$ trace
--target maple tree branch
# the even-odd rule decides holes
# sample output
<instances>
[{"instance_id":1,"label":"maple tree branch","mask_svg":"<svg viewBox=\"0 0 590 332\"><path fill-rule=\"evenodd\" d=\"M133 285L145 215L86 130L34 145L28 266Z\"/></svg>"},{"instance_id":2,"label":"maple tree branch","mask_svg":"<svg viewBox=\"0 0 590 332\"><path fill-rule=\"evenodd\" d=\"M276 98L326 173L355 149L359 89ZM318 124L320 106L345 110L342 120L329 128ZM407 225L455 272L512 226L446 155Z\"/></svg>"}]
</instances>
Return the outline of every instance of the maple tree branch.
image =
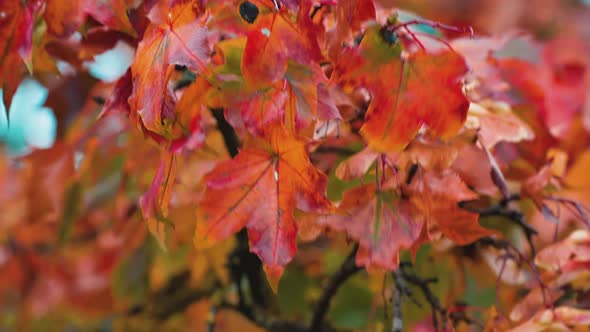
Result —
<instances>
[{"instance_id":1,"label":"maple tree branch","mask_svg":"<svg viewBox=\"0 0 590 332\"><path fill-rule=\"evenodd\" d=\"M267 317L263 318L261 317L256 319L255 323L270 332L305 332L306 328L305 324L301 322L285 320L278 319L274 317Z\"/></svg>"},{"instance_id":2,"label":"maple tree branch","mask_svg":"<svg viewBox=\"0 0 590 332\"><path fill-rule=\"evenodd\" d=\"M321 146L316 149L315 149L314 153L323 154L329 154L333 153L342 156L351 156L358 152L356 150L344 147L328 146Z\"/></svg>"},{"instance_id":3,"label":"maple tree branch","mask_svg":"<svg viewBox=\"0 0 590 332\"><path fill-rule=\"evenodd\" d=\"M482 217L491 216L498 216L505 217L518 226L524 230L525 234L535 235L539 233L534 227L526 223L524 219L524 215L520 211L509 209L497 205L495 206L477 211L472 211L479 213Z\"/></svg>"},{"instance_id":4,"label":"maple tree branch","mask_svg":"<svg viewBox=\"0 0 590 332\"><path fill-rule=\"evenodd\" d=\"M251 314L247 316L238 306L228 303L222 303L219 307L219 309L226 309L235 311L243 315L252 322L258 326L270 332L308 332L307 328L303 322L281 319L271 315L267 315L263 316L256 313ZM326 330L328 332L332 332L336 330L328 326Z\"/></svg>"},{"instance_id":5,"label":"maple tree branch","mask_svg":"<svg viewBox=\"0 0 590 332\"><path fill-rule=\"evenodd\" d=\"M319 5L314 5L314 6L310 14L310 18L313 19L314 19L315 16L323 6L322 4L317 4Z\"/></svg>"},{"instance_id":6,"label":"maple tree branch","mask_svg":"<svg viewBox=\"0 0 590 332\"><path fill-rule=\"evenodd\" d=\"M175 66L174 70L182 74L182 76L175 82L174 83L173 90L176 91L187 87L195 81L197 76L196 74L183 65L175 65Z\"/></svg>"},{"instance_id":7,"label":"maple tree branch","mask_svg":"<svg viewBox=\"0 0 590 332\"><path fill-rule=\"evenodd\" d=\"M249 247L247 231L244 229L236 234L237 245L233 252L228 257L228 265L232 282L236 285L238 296L238 306L241 312L249 318L253 318L255 313L254 305L264 308L268 307L270 303L267 298L268 292L264 292L270 287L265 284L266 280L260 259L254 254L250 252ZM249 287L243 288L243 283L245 278ZM248 290L249 294L245 294L246 290Z\"/></svg>"},{"instance_id":8,"label":"maple tree branch","mask_svg":"<svg viewBox=\"0 0 590 332\"><path fill-rule=\"evenodd\" d=\"M216 293L220 290L221 285L217 282L205 289L194 289L185 287L190 276L190 271L184 271L183 273L173 276L164 288L154 293L143 303L132 307L123 314L129 316L142 315L164 321L176 313L184 312L189 305L202 299L214 297ZM220 300L222 302L213 304L210 309L206 327L208 331L215 332L215 316L221 310L232 310L237 312L255 324L269 332L308 332L307 326L302 322L283 319L265 312L258 311L253 308L248 307L245 309L238 304L233 304ZM337 330L326 324L324 331L329 332L333 332Z\"/></svg>"},{"instance_id":9,"label":"maple tree branch","mask_svg":"<svg viewBox=\"0 0 590 332\"><path fill-rule=\"evenodd\" d=\"M218 128L222 135L224 142L229 154L233 158L238 154L238 150L241 145L238 138L236 133L232 126L229 124L225 118L223 109L210 109L211 113L216 120Z\"/></svg>"},{"instance_id":10,"label":"maple tree branch","mask_svg":"<svg viewBox=\"0 0 590 332\"><path fill-rule=\"evenodd\" d=\"M432 311L432 319L433 327L435 331L439 331L439 322L438 315L440 315L442 321L443 329L447 324L447 313L446 309L442 307L438 298L432 291L430 288L430 284L438 281L438 278L431 278L423 279L413 274L411 274L406 271L402 267L401 269L404 280L413 285L419 288L421 292L430 306Z\"/></svg>"},{"instance_id":11,"label":"maple tree branch","mask_svg":"<svg viewBox=\"0 0 590 332\"><path fill-rule=\"evenodd\" d=\"M479 216L498 216L505 217L522 230L530 247L532 256L535 256L536 252L536 249L532 239L533 236L538 234L538 231L532 226L526 223L524 215L519 211L507 209L501 209L501 208L494 211L486 211Z\"/></svg>"},{"instance_id":12,"label":"maple tree branch","mask_svg":"<svg viewBox=\"0 0 590 332\"><path fill-rule=\"evenodd\" d=\"M413 273L409 272L407 268L411 267L411 263L407 262L401 262L397 270L392 274L395 281L394 301L392 311L393 318L392 323L392 332L403 331L403 323L401 311L402 297L406 296L415 304L419 307L422 307L414 297L408 285L408 283L418 288L423 295L430 306L432 311L432 322L435 332L440 330L439 322L442 323L442 330L446 330L449 318L453 324L461 322L471 325L481 326L480 322L467 316L463 310L458 310L452 311L442 306L438 298L431 289L430 285L437 282L438 278L422 278Z\"/></svg>"},{"instance_id":13,"label":"maple tree branch","mask_svg":"<svg viewBox=\"0 0 590 332\"><path fill-rule=\"evenodd\" d=\"M300 322L281 320L271 320L265 327L267 331L272 332L302 332L306 331L305 325Z\"/></svg>"},{"instance_id":14,"label":"maple tree branch","mask_svg":"<svg viewBox=\"0 0 590 332\"><path fill-rule=\"evenodd\" d=\"M466 314L465 310L459 310L461 311L457 311L449 312L449 318L455 323L463 322L469 325L473 325L478 327L478 329L483 330L485 329L485 325L481 322L474 318L470 317Z\"/></svg>"},{"instance_id":15,"label":"maple tree branch","mask_svg":"<svg viewBox=\"0 0 590 332\"><path fill-rule=\"evenodd\" d=\"M532 256L534 257L536 253L536 249L533 240L533 236L537 235L538 231L532 226L527 223L523 213L517 210L512 209L508 207L508 203L520 199L520 195L514 194L516 195L509 195L497 204L484 208L479 209L470 207L465 204L459 204L460 207L470 212L477 213L482 217L499 216L507 219L522 230L530 247Z\"/></svg>"},{"instance_id":16,"label":"maple tree branch","mask_svg":"<svg viewBox=\"0 0 590 332\"><path fill-rule=\"evenodd\" d=\"M503 259L502 267L498 276L497 282L501 281L501 277L507 260L511 259L519 266L523 264L528 266L542 291L543 304L552 303L553 301L548 301L546 294L551 294L548 291L548 287L543 280L532 258L525 257L516 246L515 246L509 241L501 239L497 239L490 237L484 237L476 242L485 245L491 246L497 249L501 249L505 251L505 254L498 258Z\"/></svg>"},{"instance_id":17,"label":"maple tree branch","mask_svg":"<svg viewBox=\"0 0 590 332\"><path fill-rule=\"evenodd\" d=\"M159 320L165 320L178 312L182 312L193 303L202 299L209 298L219 289L220 285L216 283L207 288L200 288L196 289L187 287L190 279L190 271L187 270L173 276L163 288L150 295L145 302L134 306L128 309L125 314L128 316L133 316L143 314L149 317L155 318Z\"/></svg>"},{"instance_id":18,"label":"maple tree branch","mask_svg":"<svg viewBox=\"0 0 590 332\"><path fill-rule=\"evenodd\" d=\"M358 244L355 244L352 251L343 262L340 267L335 273L331 275L319 299L315 305L313 314L309 326L308 331L313 332L324 330L323 323L332 299L339 289L344 283L349 278L362 269L356 265L355 258L358 248Z\"/></svg>"},{"instance_id":19,"label":"maple tree branch","mask_svg":"<svg viewBox=\"0 0 590 332\"><path fill-rule=\"evenodd\" d=\"M394 285L392 307L392 332L403 332L403 326L402 303L402 299L404 295L410 295L406 283L402 269L399 268L393 272Z\"/></svg>"}]
</instances>

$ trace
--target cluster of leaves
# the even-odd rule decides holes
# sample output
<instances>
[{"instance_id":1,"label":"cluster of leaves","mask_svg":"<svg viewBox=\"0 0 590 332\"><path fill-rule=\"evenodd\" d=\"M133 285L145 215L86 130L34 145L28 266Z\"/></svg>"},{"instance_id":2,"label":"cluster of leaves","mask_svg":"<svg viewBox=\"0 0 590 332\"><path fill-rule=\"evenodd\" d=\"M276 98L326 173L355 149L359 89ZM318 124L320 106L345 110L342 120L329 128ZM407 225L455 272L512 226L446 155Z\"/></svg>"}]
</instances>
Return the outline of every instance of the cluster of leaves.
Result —
<instances>
[{"instance_id":1,"label":"cluster of leaves","mask_svg":"<svg viewBox=\"0 0 590 332\"><path fill-rule=\"evenodd\" d=\"M53 99L63 91L60 81L87 82L87 101L62 120L58 144L17 159L1 158L0 291L6 324L22 330L34 329L48 313L83 310L113 328L144 330L156 323L170 330L188 325L217 331L264 328L274 331L311 331L356 328L401 330L410 327L430 329L542 330L581 331L590 324L589 282L590 204L590 66L587 42L563 38L540 44L513 32L500 37L479 37L470 27L457 27L410 16L382 0L144 0L3 0L0 4L0 81L7 110L18 85L28 71L52 90ZM130 69L113 84L84 78L88 61L122 42L136 48ZM367 271L348 283L349 293L365 295L361 323L348 321L360 297L336 296L330 324L323 322L338 288L358 271ZM335 264L347 249L353 251L339 268ZM394 288L383 281L393 271ZM64 317L66 327L78 324L69 316ZM312 313L304 308L318 300ZM433 311L422 309L420 302L428 303ZM309 318L309 326L296 321ZM377 317L382 310L389 319Z\"/></svg>"}]
</instances>

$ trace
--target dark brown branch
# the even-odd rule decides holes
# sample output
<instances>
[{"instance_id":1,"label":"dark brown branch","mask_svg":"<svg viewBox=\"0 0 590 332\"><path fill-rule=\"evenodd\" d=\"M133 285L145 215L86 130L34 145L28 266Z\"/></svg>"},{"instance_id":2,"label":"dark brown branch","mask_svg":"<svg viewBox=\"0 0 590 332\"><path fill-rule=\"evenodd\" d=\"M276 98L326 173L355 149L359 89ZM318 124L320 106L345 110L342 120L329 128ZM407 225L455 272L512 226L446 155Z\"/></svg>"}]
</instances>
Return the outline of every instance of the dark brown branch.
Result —
<instances>
[{"instance_id":1,"label":"dark brown branch","mask_svg":"<svg viewBox=\"0 0 590 332\"><path fill-rule=\"evenodd\" d=\"M224 142L229 153L232 158L237 155L239 150L240 144L239 140L233 128L227 121L224 116L224 109L211 109L211 112L217 122L217 125L223 137Z\"/></svg>"},{"instance_id":2,"label":"dark brown branch","mask_svg":"<svg viewBox=\"0 0 590 332\"><path fill-rule=\"evenodd\" d=\"M394 273L394 278L396 282L396 291L394 294L392 330L393 332L403 331L403 323L401 313L402 296L406 296L418 306L422 307L416 300L408 286L410 284L418 288L423 295L430 306L432 311L432 323L435 331L444 330L448 329L448 323L449 319L454 324L462 322L472 325L480 326L481 323L467 316L464 311L450 311L446 308L442 306L438 298L431 289L430 285L437 282L437 278L422 278L407 270L412 265L406 262L401 262L399 268ZM399 307L397 310L396 305Z\"/></svg>"},{"instance_id":3,"label":"dark brown branch","mask_svg":"<svg viewBox=\"0 0 590 332\"><path fill-rule=\"evenodd\" d=\"M176 65L175 68L177 71L182 72L182 76L181 79L176 82L175 81L174 91L179 90L184 88L188 86L193 83L196 79L196 75L186 67L184 66L180 66Z\"/></svg>"},{"instance_id":4,"label":"dark brown branch","mask_svg":"<svg viewBox=\"0 0 590 332\"><path fill-rule=\"evenodd\" d=\"M403 272L401 267L393 272L393 278L395 283L394 287L392 309L392 332L403 332L402 300L403 296L408 294L407 287Z\"/></svg>"},{"instance_id":5,"label":"dark brown branch","mask_svg":"<svg viewBox=\"0 0 590 332\"><path fill-rule=\"evenodd\" d=\"M312 10L310 14L310 18L313 19L314 19L315 16L323 6L324 5L318 4L320 5L315 5Z\"/></svg>"},{"instance_id":6,"label":"dark brown branch","mask_svg":"<svg viewBox=\"0 0 590 332\"><path fill-rule=\"evenodd\" d=\"M210 297L218 290L219 284L216 283L205 289L192 289L187 287L190 277L190 271L183 271L170 279L165 287L151 294L144 303L131 307L124 313L128 316L132 316L141 314L161 320L164 320L177 313L182 312L193 303L199 300Z\"/></svg>"},{"instance_id":7,"label":"dark brown branch","mask_svg":"<svg viewBox=\"0 0 590 332\"><path fill-rule=\"evenodd\" d=\"M360 268L356 266L355 259L356 253L358 249L358 245L355 244L354 248L338 269L329 279L321 295L314 308L313 315L307 330L311 332L324 331L323 322L330 306L331 300L345 281L357 272L361 270Z\"/></svg>"},{"instance_id":8,"label":"dark brown branch","mask_svg":"<svg viewBox=\"0 0 590 332\"><path fill-rule=\"evenodd\" d=\"M402 268L400 268L403 274L404 280L413 285L419 288L422 293L426 299L432 310L432 321L435 331L439 331L439 321L438 316L442 317L441 318L443 329L447 326L447 311L440 303L438 297L434 294L430 288L430 284L438 281L438 278L431 278L423 279L413 274L409 273Z\"/></svg>"},{"instance_id":9,"label":"dark brown branch","mask_svg":"<svg viewBox=\"0 0 590 332\"><path fill-rule=\"evenodd\" d=\"M343 156L351 156L358 152L358 151L351 149L343 147L325 146L319 146L314 152L313 150L314 153L323 154L330 154L332 153Z\"/></svg>"},{"instance_id":10,"label":"dark brown branch","mask_svg":"<svg viewBox=\"0 0 590 332\"><path fill-rule=\"evenodd\" d=\"M263 326L267 331L272 332L306 332L306 327L304 323L295 321L291 321L276 319L267 319Z\"/></svg>"},{"instance_id":11,"label":"dark brown branch","mask_svg":"<svg viewBox=\"0 0 590 332\"><path fill-rule=\"evenodd\" d=\"M524 216L521 212L508 207L509 202L520 199L520 195L510 195L506 198L501 200L498 204L488 207L479 209L470 207L465 204L459 204L460 207L470 212L477 213L482 217L497 216L502 217L507 219L522 230L531 249L532 256L534 257L536 253L536 249L533 242L533 236L537 235L538 231L532 226L527 223Z\"/></svg>"},{"instance_id":12,"label":"dark brown branch","mask_svg":"<svg viewBox=\"0 0 590 332\"><path fill-rule=\"evenodd\" d=\"M483 331L485 329L485 325L481 322L476 319L473 318L468 316L464 310L459 310L461 311L454 311L449 313L449 318L456 324L460 322L464 322L465 324L477 326L478 329Z\"/></svg>"}]
</instances>

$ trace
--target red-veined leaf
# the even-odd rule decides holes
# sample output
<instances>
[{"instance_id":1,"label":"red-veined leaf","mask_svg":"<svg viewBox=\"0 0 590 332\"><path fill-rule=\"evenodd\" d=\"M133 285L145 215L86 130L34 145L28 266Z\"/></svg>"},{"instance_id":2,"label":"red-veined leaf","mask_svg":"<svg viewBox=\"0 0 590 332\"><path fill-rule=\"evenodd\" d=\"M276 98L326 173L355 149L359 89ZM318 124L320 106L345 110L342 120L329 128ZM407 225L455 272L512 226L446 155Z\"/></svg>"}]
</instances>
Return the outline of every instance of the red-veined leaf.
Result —
<instances>
[{"instance_id":1,"label":"red-veined leaf","mask_svg":"<svg viewBox=\"0 0 590 332\"><path fill-rule=\"evenodd\" d=\"M151 24L144 34L143 40L139 43L135 59L131 67L133 82L133 91L129 101L132 112L136 112L140 117L145 128L155 133L165 136L164 120L172 117L174 99L173 94L168 86L168 77L172 64L185 66L195 72L207 71L205 64L209 55L207 40L207 31L202 20L194 9L191 3L180 3L169 9L167 20L161 24ZM156 8L151 12L151 17L158 16L153 12Z\"/></svg>"},{"instance_id":2,"label":"red-veined leaf","mask_svg":"<svg viewBox=\"0 0 590 332\"><path fill-rule=\"evenodd\" d=\"M332 216L319 217L317 222L340 231L345 231L347 235L359 241L359 251L357 255L357 264L369 267L376 267L391 270L397 267L399 260L399 251L403 249L410 249L414 243L419 237L424 223L421 217L410 202L399 197L392 191L379 192L376 185L372 184L356 188L344 193L343 199L339 205L339 213Z\"/></svg>"},{"instance_id":3,"label":"red-veined leaf","mask_svg":"<svg viewBox=\"0 0 590 332\"><path fill-rule=\"evenodd\" d=\"M284 267L293 257L296 251L296 226L293 216L293 210L297 208L308 211L331 209L331 204L325 195L327 180L326 176L314 168L309 160L303 143L280 127L273 129L269 136L269 143L261 140L239 152L235 158L219 164L204 179L207 187L203 200L199 203L197 228L195 238L195 246L206 246L228 237L245 226L248 230L251 250L259 256L264 264L268 279L275 289Z\"/></svg>"}]
</instances>

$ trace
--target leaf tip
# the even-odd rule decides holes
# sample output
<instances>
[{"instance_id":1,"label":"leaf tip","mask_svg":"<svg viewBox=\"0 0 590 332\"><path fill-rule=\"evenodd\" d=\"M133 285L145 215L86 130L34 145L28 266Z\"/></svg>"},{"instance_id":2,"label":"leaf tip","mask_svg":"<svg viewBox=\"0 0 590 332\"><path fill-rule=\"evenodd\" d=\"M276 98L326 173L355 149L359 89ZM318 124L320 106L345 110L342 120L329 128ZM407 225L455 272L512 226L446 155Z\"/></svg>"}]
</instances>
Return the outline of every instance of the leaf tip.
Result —
<instances>
[{"instance_id":1,"label":"leaf tip","mask_svg":"<svg viewBox=\"0 0 590 332\"><path fill-rule=\"evenodd\" d=\"M284 266L274 265L267 265L265 264L263 268L267 277L267 279L271 288L273 292L273 293L277 294L278 290L279 282L284 270Z\"/></svg>"}]
</instances>

